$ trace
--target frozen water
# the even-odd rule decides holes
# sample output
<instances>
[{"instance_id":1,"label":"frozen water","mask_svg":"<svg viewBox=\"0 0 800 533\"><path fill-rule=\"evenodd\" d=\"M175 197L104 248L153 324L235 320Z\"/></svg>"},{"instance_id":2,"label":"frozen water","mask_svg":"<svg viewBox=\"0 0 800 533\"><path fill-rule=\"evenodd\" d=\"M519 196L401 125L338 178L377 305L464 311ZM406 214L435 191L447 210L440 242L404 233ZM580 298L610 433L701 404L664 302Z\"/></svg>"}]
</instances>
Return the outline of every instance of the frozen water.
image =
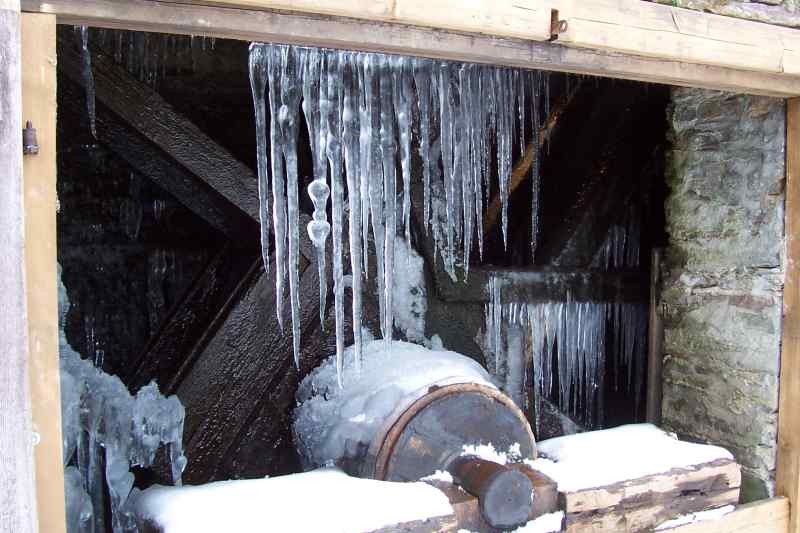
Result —
<instances>
[{"instance_id":1,"label":"frozen water","mask_svg":"<svg viewBox=\"0 0 800 533\"><path fill-rule=\"evenodd\" d=\"M526 376L532 375L534 411L541 412L541 399L548 399L565 412L573 414L587 426L596 427L603 423L603 393L606 381L605 369L607 353L613 357L614 367L627 369L626 383L638 406L645 367L647 324L647 304L626 302L550 302L522 303L517 301L514 284L518 282L513 274L491 276L486 290L490 300L485 309L484 350L494 374L503 384L504 391L515 400L521 408L527 408L528 395L523 395ZM618 384L620 376L613 374L614 384Z\"/></svg>"},{"instance_id":2,"label":"frozen water","mask_svg":"<svg viewBox=\"0 0 800 533\"><path fill-rule=\"evenodd\" d=\"M404 57L255 43L251 47L251 73L258 130L259 184L267 169L265 139L266 116L261 98L264 84L269 95L270 147L277 311L282 322L284 283L288 275L292 313L295 356L299 345L297 279L298 178L297 173L297 108L302 107L309 134L315 176L307 191L314 205L314 217L307 230L315 247L320 275L321 314L326 301L325 248L328 233L332 233L333 275L337 346L341 370L344 345L344 275L352 276L354 331L360 332L362 279L368 272L370 252L374 253L382 338L388 343L392 338L395 237L399 225L406 242L411 238L412 186L412 153L417 153L422 161L422 225L426 231L433 225L436 250L444 260L446 271L455 279L457 264L467 275L476 232L479 254L483 253L483 207L490 196L492 176L498 176L496 190L502 205L502 234L507 242L509 182L516 145L526 146L529 130L536 136L540 104L540 76L511 69ZM534 127L526 126L526 107L533 107ZM399 218L397 213L398 167L402 184ZM326 220L328 193L332 204L330 225ZM349 251L349 274L345 271L344 256ZM262 219L262 235L268 235L267 222ZM268 58L264 80L264 55ZM266 210L266 198L262 199L262 211ZM344 232L346 210L348 230Z\"/></svg>"},{"instance_id":3,"label":"frozen water","mask_svg":"<svg viewBox=\"0 0 800 533\"><path fill-rule=\"evenodd\" d=\"M476 362L463 355L447 351L432 351L418 345L394 340L388 350L381 339L363 344L363 365L360 373L351 365L345 365L342 372L344 389L340 389L334 357L329 358L303 380L297 392L298 407L294 411L294 431L296 445L306 468L315 468L358 456L364 443L370 443L393 411L414 401L432 385L444 385L454 383L478 383L493 387L485 370Z\"/></svg>"},{"instance_id":4,"label":"frozen water","mask_svg":"<svg viewBox=\"0 0 800 533\"><path fill-rule=\"evenodd\" d=\"M394 310L393 309L394 326L403 332L406 340L417 343L425 343L425 324L427 308L427 302L426 287L424 277L424 259L402 237L397 236L395 240L394 255L395 270L394 275L393 302Z\"/></svg>"},{"instance_id":5,"label":"frozen water","mask_svg":"<svg viewBox=\"0 0 800 533\"><path fill-rule=\"evenodd\" d=\"M86 95L87 114L89 119L90 130L93 137L97 139L96 124L96 108L95 87L92 66L91 53L89 47L89 34L87 26L83 25L76 28L80 36L80 40L82 63L82 72Z\"/></svg>"},{"instance_id":6,"label":"frozen water","mask_svg":"<svg viewBox=\"0 0 800 533\"><path fill-rule=\"evenodd\" d=\"M131 466L150 467L153 463L158 449L162 446L169 446L174 484L179 485L186 460L182 452L182 439L185 410L176 396L163 397L155 383L151 383L132 396L119 378L105 373L74 351L67 341L64 331L64 320L69 306L65 286L61 283L59 266L59 350L61 377L63 451L64 464L68 465L65 483L69 523L78 527L70 532L103 531L109 523L115 533L136 531L127 500L132 491L133 475L130 471ZM110 517L105 514L104 491L108 489Z\"/></svg>"}]
</instances>

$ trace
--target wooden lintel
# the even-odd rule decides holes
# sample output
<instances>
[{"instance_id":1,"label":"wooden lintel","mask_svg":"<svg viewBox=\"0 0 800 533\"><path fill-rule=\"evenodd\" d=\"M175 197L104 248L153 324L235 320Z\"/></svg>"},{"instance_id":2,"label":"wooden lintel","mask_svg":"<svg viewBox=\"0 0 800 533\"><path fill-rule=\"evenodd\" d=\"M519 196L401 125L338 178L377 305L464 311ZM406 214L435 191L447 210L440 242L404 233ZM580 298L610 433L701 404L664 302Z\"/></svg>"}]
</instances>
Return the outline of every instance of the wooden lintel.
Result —
<instances>
[{"instance_id":1,"label":"wooden lintel","mask_svg":"<svg viewBox=\"0 0 800 533\"><path fill-rule=\"evenodd\" d=\"M755 502L739 506L732 512L718 519L698 522L677 527L666 531L670 533L786 533L788 529L789 517L789 503L786 498L779 497Z\"/></svg>"},{"instance_id":2,"label":"wooden lintel","mask_svg":"<svg viewBox=\"0 0 800 533\"><path fill-rule=\"evenodd\" d=\"M787 155L786 178L785 234L786 238L786 266L783 305L783 327L781 348L778 423L778 441L776 479L776 493L788 498L792 509L789 532L800 533L800 455L800 99L792 99L787 102L787 128L786 151Z\"/></svg>"},{"instance_id":3,"label":"wooden lintel","mask_svg":"<svg viewBox=\"0 0 800 533\"><path fill-rule=\"evenodd\" d=\"M152 0L21 0L25 11L57 14L60 24L85 24L99 27L209 36L243 40L300 44L365 51L392 53L547 70L781 97L800 96L800 76L691 63L658 57L649 57L495 35L473 34L401 24L315 14L278 12L262 9L274 5L270 1L222 2L232 7L203 6ZM772 31L774 26L760 25Z\"/></svg>"}]
</instances>

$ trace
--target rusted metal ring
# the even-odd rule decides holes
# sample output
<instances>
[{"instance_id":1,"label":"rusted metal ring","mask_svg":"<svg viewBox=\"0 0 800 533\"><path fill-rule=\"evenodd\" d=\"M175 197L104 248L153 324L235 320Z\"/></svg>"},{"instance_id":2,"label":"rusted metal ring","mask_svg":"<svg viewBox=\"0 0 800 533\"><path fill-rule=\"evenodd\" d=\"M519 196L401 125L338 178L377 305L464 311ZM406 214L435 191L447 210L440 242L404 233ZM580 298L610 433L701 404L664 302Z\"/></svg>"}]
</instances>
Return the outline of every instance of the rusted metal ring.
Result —
<instances>
[{"instance_id":1,"label":"rusted metal ring","mask_svg":"<svg viewBox=\"0 0 800 533\"><path fill-rule=\"evenodd\" d=\"M535 440L529 424L524 414L513 401L497 389L479 383L456 383L439 386L433 384L418 391L410 398L416 398L409 403L407 402L396 410L390 418L388 424L376 436L369 448L368 457L375 457L375 463L373 475L374 479L382 480L386 478L389 462L398 439L410 421L424 409L436 401L452 394L461 393L477 393L488 397L502 404L515 414L526 431L532 444L533 459L536 457Z\"/></svg>"}]
</instances>

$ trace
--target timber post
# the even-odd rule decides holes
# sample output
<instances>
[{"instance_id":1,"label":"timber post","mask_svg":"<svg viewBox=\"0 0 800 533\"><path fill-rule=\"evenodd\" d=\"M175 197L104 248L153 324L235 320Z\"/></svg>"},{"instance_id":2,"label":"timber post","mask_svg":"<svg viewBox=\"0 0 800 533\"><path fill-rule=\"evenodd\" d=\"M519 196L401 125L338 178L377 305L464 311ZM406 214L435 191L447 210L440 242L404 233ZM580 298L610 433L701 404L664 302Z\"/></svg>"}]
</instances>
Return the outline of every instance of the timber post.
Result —
<instances>
[{"instance_id":1,"label":"timber post","mask_svg":"<svg viewBox=\"0 0 800 533\"><path fill-rule=\"evenodd\" d=\"M0 466L0 532L32 533L38 530L36 507L32 423L28 366L27 319L25 280L22 142L21 57L21 20L19 0L0 0L0 112L0 161L4 170L0 179L0 285L0 351L2 358L0 365Z\"/></svg>"}]
</instances>

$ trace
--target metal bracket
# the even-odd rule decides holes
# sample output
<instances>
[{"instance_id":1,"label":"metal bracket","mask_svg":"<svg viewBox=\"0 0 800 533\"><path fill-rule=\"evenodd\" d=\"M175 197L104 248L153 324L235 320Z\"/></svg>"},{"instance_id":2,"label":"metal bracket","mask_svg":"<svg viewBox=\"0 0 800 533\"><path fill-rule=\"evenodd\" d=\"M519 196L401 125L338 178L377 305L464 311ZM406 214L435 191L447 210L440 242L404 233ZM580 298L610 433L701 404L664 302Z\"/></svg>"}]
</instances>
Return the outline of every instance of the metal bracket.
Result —
<instances>
[{"instance_id":1,"label":"metal bracket","mask_svg":"<svg viewBox=\"0 0 800 533\"><path fill-rule=\"evenodd\" d=\"M39 153L39 148L36 130L33 126L31 121L27 121L25 129L23 131L23 155L34 155Z\"/></svg>"},{"instance_id":2,"label":"metal bracket","mask_svg":"<svg viewBox=\"0 0 800 533\"><path fill-rule=\"evenodd\" d=\"M567 31L568 27L568 22L565 20L559 18L559 11L555 9L551 9L550 41L554 41L558 39L558 35Z\"/></svg>"}]
</instances>

